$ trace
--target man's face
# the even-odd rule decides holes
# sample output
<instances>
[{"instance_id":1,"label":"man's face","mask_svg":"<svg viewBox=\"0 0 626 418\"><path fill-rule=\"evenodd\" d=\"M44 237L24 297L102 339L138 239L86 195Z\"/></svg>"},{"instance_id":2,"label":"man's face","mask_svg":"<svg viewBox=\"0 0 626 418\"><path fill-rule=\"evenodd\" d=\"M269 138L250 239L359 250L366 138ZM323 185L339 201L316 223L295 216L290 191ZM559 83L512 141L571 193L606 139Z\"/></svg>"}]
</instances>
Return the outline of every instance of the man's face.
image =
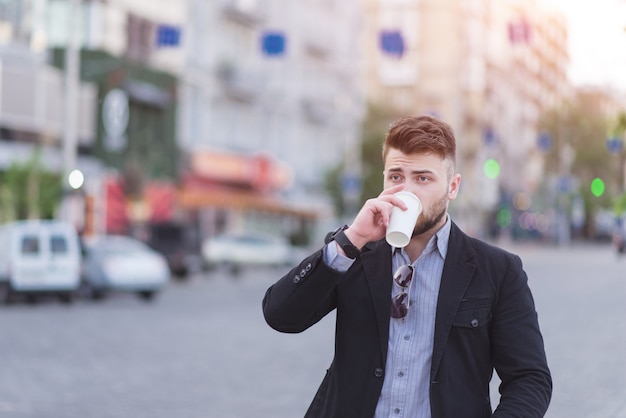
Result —
<instances>
[{"instance_id":1,"label":"man's face","mask_svg":"<svg viewBox=\"0 0 626 418\"><path fill-rule=\"evenodd\" d=\"M460 174L450 175L452 163L435 154L405 154L392 147L387 154L384 166L384 189L400 184L404 184L404 189L413 193L419 198L423 206L423 210L416 223L413 235L418 235L427 231L439 229L445 222L445 217L449 201L455 199L458 193L460 182Z\"/></svg>"}]
</instances>

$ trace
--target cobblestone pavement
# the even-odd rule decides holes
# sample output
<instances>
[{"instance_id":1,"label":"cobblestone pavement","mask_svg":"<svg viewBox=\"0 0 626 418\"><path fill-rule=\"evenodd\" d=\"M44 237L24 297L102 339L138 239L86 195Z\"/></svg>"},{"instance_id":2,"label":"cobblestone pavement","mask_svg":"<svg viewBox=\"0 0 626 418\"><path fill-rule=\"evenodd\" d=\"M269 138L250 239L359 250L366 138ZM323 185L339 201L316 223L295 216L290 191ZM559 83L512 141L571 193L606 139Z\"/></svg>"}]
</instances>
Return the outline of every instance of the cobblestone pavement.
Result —
<instances>
[{"instance_id":1,"label":"cobblestone pavement","mask_svg":"<svg viewBox=\"0 0 626 418\"><path fill-rule=\"evenodd\" d=\"M20 303L0 309L0 418L214 418L297 418L303 415L332 358L334 324L332 315L304 333L293 335L276 333L263 322L261 300L266 288L280 275L280 271L249 271L235 280L219 273L193 277L188 282L171 284L155 302L147 304L129 295L115 296L100 302L80 301L69 307L47 299L37 304ZM554 380L554 395L547 418L626 418L626 257L619 260L608 245L576 245L565 248L503 245L522 256L534 294Z\"/></svg>"}]
</instances>

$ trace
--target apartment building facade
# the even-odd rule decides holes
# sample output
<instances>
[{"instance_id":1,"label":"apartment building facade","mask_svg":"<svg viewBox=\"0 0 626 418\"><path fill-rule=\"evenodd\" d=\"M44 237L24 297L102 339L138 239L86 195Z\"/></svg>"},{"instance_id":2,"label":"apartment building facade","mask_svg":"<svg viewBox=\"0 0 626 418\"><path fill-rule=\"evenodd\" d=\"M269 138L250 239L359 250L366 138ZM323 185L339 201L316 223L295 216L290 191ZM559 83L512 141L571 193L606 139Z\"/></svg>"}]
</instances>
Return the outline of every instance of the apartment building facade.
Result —
<instances>
[{"instance_id":1,"label":"apartment building facade","mask_svg":"<svg viewBox=\"0 0 626 418\"><path fill-rule=\"evenodd\" d=\"M346 164L346 172L359 176L359 127L364 115L364 104L359 83L360 48L359 33L362 15L359 1L308 0L295 3L279 0L222 0L214 2L195 0L189 4L187 57L182 75L180 125L180 146L191 160L191 180L184 199L185 205L199 211L200 224L207 234L223 228L242 228L241 222L263 223L269 226L286 218L285 214L303 218L327 215L333 211L324 186L325 173L339 164ZM260 199L275 198L275 216L249 217L233 216L233 208L255 211L255 206L268 208ZM217 159L233 161L228 179L223 172L200 172L192 167ZM260 177L243 169L247 160L250 167L266 165L263 184L254 184ZM241 190L217 191L219 180L236 184Z\"/></svg>"},{"instance_id":2,"label":"apartment building facade","mask_svg":"<svg viewBox=\"0 0 626 418\"><path fill-rule=\"evenodd\" d=\"M88 157L99 164L85 178L84 192L105 204L96 205L97 232L121 232L128 229L129 222L151 220L153 215L142 190L148 182L161 181L176 188L175 193L161 192L201 219L201 227L206 235L241 223L250 218L275 221L290 217L305 221L333 211L324 189L324 173L342 162L353 179L359 176L359 128L364 108L359 86L358 67L361 61L357 34L362 17L359 1L311 0L294 4L278 0L161 1L133 0L15 0L15 16L19 16L19 43L53 76L56 89L49 97L50 112L56 112L51 127L34 127L38 142L50 142L53 152L61 153L63 145L65 62L70 41L78 37L80 101L74 120L80 124L76 150L79 162ZM0 35L6 32L10 13L4 13ZM13 116L6 104L0 118L7 121ZM132 208L120 200L128 197L131 188ZM43 112L41 105L33 106L32 113ZM232 170L214 174L229 164ZM172 217L170 209L157 216ZM63 171L63 161L54 166ZM122 214L112 220L112 213ZM18 36L10 35L13 44ZM118 196L114 205L111 196Z\"/></svg>"},{"instance_id":3,"label":"apartment building facade","mask_svg":"<svg viewBox=\"0 0 626 418\"><path fill-rule=\"evenodd\" d=\"M452 125L458 138L458 166L463 175L463 190L453 209L457 220L467 226L469 231L483 229L492 210L498 203L503 193L512 193L521 188L531 193L542 173L542 156L537 147L537 122L542 110L554 105L569 95L566 21L556 12L544 7L537 1L508 1L476 0L461 2L450 0L367 0L367 63L365 81L368 98L411 114L428 113L440 116ZM489 160L497 162L500 172L496 179L490 178L483 173L484 164Z\"/></svg>"}]
</instances>

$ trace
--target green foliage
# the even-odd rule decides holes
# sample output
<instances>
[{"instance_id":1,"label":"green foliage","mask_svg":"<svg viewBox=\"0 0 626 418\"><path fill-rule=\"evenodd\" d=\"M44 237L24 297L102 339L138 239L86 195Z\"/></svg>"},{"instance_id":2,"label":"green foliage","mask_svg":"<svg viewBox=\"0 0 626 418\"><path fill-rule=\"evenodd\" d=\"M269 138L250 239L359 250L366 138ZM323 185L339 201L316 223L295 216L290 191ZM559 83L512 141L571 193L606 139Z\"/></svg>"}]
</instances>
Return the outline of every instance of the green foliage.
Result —
<instances>
[{"instance_id":1,"label":"green foliage","mask_svg":"<svg viewBox=\"0 0 626 418\"><path fill-rule=\"evenodd\" d=\"M21 163L14 162L6 171L0 173L0 222L7 222L22 219L50 219L54 217L54 213L61 199L62 192L61 175L43 170L40 160L40 151L36 150L28 161Z\"/></svg>"},{"instance_id":2,"label":"green foliage","mask_svg":"<svg viewBox=\"0 0 626 418\"><path fill-rule=\"evenodd\" d=\"M384 167L382 159L382 144L390 124L401 115L396 111L370 104L362 129L361 150L362 187L360 200L363 201L379 195L383 186L383 171ZM341 179L345 166L342 162L326 174L325 184L339 215L345 215L346 207L341 187Z\"/></svg>"},{"instance_id":3,"label":"green foliage","mask_svg":"<svg viewBox=\"0 0 626 418\"><path fill-rule=\"evenodd\" d=\"M341 187L341 176L344 170L344 163L342 163L327 172L325 176L325 185L326 189L332 200L336 211L339 215L343 215L345 212L345 203L342 192Z\"/></svg>"},{"instance_id":4,"label":"green foliage","mask_svg":"<svg viewBox=\"0 0 626 418\"><path fill-rule=\"evenodd\" d=\"M622 193L622 194L616 196L612 201L612 203L611 208L614 214L618 217L622 217L626 212L626 193Z\"/></svg>"}]
</instances>

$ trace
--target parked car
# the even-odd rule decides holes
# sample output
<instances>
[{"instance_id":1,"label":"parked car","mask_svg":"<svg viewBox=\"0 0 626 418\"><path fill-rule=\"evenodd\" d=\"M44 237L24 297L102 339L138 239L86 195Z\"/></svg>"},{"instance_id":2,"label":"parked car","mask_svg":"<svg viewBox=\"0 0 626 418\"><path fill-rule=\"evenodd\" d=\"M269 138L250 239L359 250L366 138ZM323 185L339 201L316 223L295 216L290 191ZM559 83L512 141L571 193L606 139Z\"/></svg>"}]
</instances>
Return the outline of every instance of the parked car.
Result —
<instances>
[{"instance_id":1,"label":"parked car","mask_svg":"<svg viewBox=\"0 0 626 418\"><path fill-rule=\"evenodd\" d=\"M82 293L95 299L103 297L106 293L114 291L133 292L145 300L151 300L167 283L170 277L170 271L165 257L141 241L127 236L111 235L98 238L84 245L84 250L82 270Z\"/></svg>"},{"instance_id":2,"label":"parked car","mask_svg":"<svg viewBox=\"0 0 626 418\"><path fill-rule=\"evenodd\" d=\"M33 299L42 294L56 294L65 302L71 302L80 284L80 271L81 255L79 238L75 227L67 223L54 220L30 220L28 221L18 221L3 225L0 229L0 301L7 303L11 302L14 297L21 294Z\"/></svg>"},{"instance_id":3,"label":"parked car","mask_svg":"<svg viewBox=\"0 0 626 418\"><path fill-rule=\"evenodd\" d=\"M202 244L201 252L203 257L205 268L227 267L233 273L238 273L242 267L251 266L264 266L275 267L289 265L294 261L294 250L287 240L281 237L254 232L225 234L207 238Z\"/></svg>"}]
</instances>

